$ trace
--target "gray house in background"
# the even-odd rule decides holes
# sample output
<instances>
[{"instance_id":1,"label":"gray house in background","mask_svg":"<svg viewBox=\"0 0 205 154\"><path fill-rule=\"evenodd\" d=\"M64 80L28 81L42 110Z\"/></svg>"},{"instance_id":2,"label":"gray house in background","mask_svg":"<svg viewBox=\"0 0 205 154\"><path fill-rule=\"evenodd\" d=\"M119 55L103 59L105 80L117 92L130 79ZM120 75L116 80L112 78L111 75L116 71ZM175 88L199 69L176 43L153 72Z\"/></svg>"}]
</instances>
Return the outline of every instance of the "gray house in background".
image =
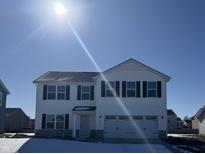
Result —
<instances>
[{"instance_id":1,"label":"gray house in background","mask_svg":"<svg viewBox=\"0 0 205 154\"><path fill-rule=\"evenodd\" d=\"M167 128L168 132L171 132L176 130L177 128L177 117L176 113L172 110L171 109L167 109Z\"/></svg>"},{"instance_id":2,"label":"gray house in background","mask_svg":"<svg viewBox=\"0 0 205 154\"><path fill-rule=\"evenodd\" d=\"M198 110L196 114L192 117L192 127L193 129L197 129L199 130L199 134L204 135L205 135L205 106L204 106Z\"/></svg>"},{"instance_id":3,"label":"gray house in background","mask_svg":"<svg viewBox=\"0 0 205 154\"><path fill-rule=\"evenodd\" d=\"M23 132L32 132L34 129L34 122L33 118L32 121L24 112L21 108L6 108L5 111L5 132L16 132L14 133Z\"/></svg>"},{"instance_id":4,"label":"gray house in background","mask_svg":"<svg viewBox=\"0 0 205 154\"><path fill-rule=\"evenodd\" d=\"M9 93L8 89L6 87L2 81L0 79L0 133L3 133L4 131L4 127L5 117L4 115L6 106L6 102L7 96Z\"/></svg>"}]
</instances>

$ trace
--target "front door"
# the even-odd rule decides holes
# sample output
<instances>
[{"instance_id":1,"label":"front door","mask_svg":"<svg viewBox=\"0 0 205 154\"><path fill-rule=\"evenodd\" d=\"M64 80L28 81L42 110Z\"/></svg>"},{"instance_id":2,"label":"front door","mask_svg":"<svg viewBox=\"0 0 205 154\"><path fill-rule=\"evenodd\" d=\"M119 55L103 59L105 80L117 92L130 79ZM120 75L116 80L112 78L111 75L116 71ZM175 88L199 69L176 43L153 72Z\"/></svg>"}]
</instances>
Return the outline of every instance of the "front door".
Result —
<instances>
[{"instance_id":1,"label":"front door","mask_svg":"<svg viewBox=\"0 0 205 154\"><path fill-rule=\"evenodd\" d=\"M79 137L82 138L86 138L90 137L90 127L89 129L90 120L89 115L81 115L80 118L80 124Z\"/></svg>"}]
</instances>

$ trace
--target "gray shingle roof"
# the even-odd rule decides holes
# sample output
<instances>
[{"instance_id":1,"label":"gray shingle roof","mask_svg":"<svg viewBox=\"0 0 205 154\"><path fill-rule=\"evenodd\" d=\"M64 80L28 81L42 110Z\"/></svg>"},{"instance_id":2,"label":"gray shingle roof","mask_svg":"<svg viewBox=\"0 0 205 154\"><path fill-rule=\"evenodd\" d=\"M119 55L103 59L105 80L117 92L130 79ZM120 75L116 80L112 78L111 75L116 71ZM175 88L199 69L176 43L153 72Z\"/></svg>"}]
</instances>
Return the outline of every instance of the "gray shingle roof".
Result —
<instances>
[{"instance_id":1,"label":"gray shingle roof","mask_svg":"<svg viewBox=\"0 0 205 154\"><path fill-rule=\"evenodd\" d=\"M94 77L100 74L99 72L54 72L50 71L52 72L48 72L37 79L33 81L35 82L33 83L42 82L93 82L93 77Z\"/></svg>"},{"instance_id":2,"label":"gray shingle roof","mask_svg":"<svg viewBox=\"0 0 205 154\"><path fill-rule=\"evenodd\" d=\"M174 111L170 109L167 109L167 115L176 115Z\"/></svg>"},{"instance_id":3,"label":"gray shingle roof","mask_svg":"<svg viewBox=\"0 0 205 154\"><path fill-rule=\"evenodd\" d=\"M10 116L16 113L21 113L21 112L27 117L28 117L21 108L6 108L5 110L5 114L6 116Z\"/></svg>"}]
</instances>

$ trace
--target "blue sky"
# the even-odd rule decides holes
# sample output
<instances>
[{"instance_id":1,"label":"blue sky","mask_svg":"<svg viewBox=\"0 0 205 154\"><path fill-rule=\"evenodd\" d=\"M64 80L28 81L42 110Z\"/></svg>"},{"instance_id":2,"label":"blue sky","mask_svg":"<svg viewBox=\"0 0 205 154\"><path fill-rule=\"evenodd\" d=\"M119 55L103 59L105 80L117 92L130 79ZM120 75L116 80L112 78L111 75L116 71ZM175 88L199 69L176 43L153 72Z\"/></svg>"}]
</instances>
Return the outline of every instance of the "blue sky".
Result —
<instances>
[{"instance_id":1,"label":"blue sky","mask_svg":"<svg viewBox=\"0 0 205 154\"><path fill-rule=\"evenodd\" d=\"M101 69L105 70L129 58L133 58L168 75L172 77L171 81L168 84L168 108L172 108L180 117L191 116L201 107L205 104L205 68L205 17L205 1L201 0L154 0L85 0L72 0L68 1L62 1L70 12L67 17L73 25ZM35 85L31 82L42 74L50 70L57 71L97 71L92 63L81 47L68 26L64 23L62 18L57 17L53 12L51 0L37 0L33 1L21 0L1 0L0 6L0 78L5 82L11 93L7 102L7 107L21 107L29 116L34 117L35 111Z\"/></svg>"}]
</instances>

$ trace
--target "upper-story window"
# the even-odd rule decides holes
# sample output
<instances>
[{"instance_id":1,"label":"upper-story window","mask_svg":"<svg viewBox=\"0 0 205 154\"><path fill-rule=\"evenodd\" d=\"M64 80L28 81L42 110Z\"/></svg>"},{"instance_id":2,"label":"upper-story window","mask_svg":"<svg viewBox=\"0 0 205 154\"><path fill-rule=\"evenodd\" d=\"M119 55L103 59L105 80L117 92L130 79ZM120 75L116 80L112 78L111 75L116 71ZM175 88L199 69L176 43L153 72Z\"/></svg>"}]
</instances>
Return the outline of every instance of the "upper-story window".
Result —
<instances>
[{"instance_id":1,"label":"upper-story window","mask_svg":"<svg viewBox=\"0 0 205 154\"><path fill-rule=\"evenodd\" d=\"M140 87L141 87L140 81L122 81L122 97L140 97L141 93Z\"/></svg>"},{"instance_id":2,"label":"upper-story window","mask_svg":"<svg viewBox=\"0 0 205 154\"><path fill-rule=\"evenodd\" d=\"M77 92L77 100L94 100L94 86L92 85L78 85Z\"/></svg>"},{"instance_id":3,"label":"upper-story window","mask_svg":"<svg viewBox=\"0 0 205 154\"><path fill-rule=\"evenodd\" d=\"M81 96L82 100L89 100L90 98L90 86L81 86Z\"/></svg>"},{"instance_id":4,"label":"upper-story window","mask_svg":"<svg viewBox=\"0 0 205 154\"><path fill-rule=\"evenodd\" d=\"M104 82L106 81L101 81L101 97L113 97L120 96L120 82L118 81L110 81Z\"/></svg>"},{"instance_id":5,"label":"upper-story window","mask_svg":"<svg viewBox=\"0 0 205 154\"><path fill-rule=\"evenodd\" d=\"M143 97L155 97L153 98L158 97L158 98L162 97L162 85L161 81L143 81Z\"/></svg>"},{"instance_id":6,"label":"upper-story window","mask_svg":"<svg viewBox=\"0 0 205 154\"><path fill-rule=\"evenodd\" d=\"M113 97L115 94L115 88L116 86L114 81L110 81L106 84L105 89L105 96L108 97Z\"/></svg>"},{"instance_id":7,"label":"upper-story window","mask_svg":"<svg viewBox=\"0 0 205 154\"><path fill-rule=\"evenodd\" d=\"M51 100L56 99L56 86L48 86L48 91L47 96L48 94L48 99L49 99Z\"/></svg>"},{"instance_id":8,"label":"upper-story window","mask_svg":"<svg viewBox=\"0 0 205 154\"><path fill-rule=\"evenodd\" d=\"M0 93L0 106L2 106L3 102L3 95L1 91Z\"/></svg>"},{"instance_id":9,"label":"upper-story window","mask_svg":"<svg viewBox=\"0 0 205 154\"><path fill-rule=\"evenodd\" d=\"M149 97L157 97L157 83L152 81L151 81L147 82L148 87L147 85L148 98Z\"/></svg>"},{"instance_id":10,"label":"upper-story window","mask_svg":"<svg viewBox=\"0 0 205 154\"><path fill-rule=\"evenodd\" d=\"M60 85L61 86L51 85L44 85L43 88L43 100L57 100L55 99L60 100L69 100L70 96L70 86L68 85L64 86Z\"/></svg>"},{"instance_id":11,"label":"upper-story window","mask_svg":"<svg viewBox=\"0 0 205 154\"><path fill-rule=\"evenodd\" d=\"M135 97L136 95L136 83L134 82L127 82L127 97Z\"/></svg>"},{"instance_id":12,"label":"upper-story window","mask_svg":"<svg viewBox=\"0 0 205 154\"><path fill-rule=\"evenodd\" d=\"M64 86L57 86L57 99L64 100L66 95L66 87Z\"/></svg>"}]
</instances>

